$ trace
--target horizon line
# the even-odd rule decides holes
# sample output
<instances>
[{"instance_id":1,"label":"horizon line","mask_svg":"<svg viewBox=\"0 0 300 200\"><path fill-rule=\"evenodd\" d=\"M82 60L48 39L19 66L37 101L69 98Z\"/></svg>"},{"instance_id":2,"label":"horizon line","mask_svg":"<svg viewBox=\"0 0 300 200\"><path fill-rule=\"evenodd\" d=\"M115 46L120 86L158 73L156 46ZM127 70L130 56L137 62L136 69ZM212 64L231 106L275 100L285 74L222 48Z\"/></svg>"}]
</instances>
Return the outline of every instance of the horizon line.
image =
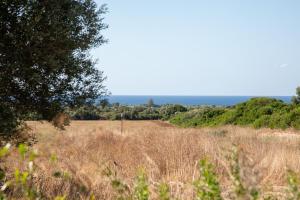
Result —
<instances>
[{"instance_id":1,"label":"horizon line","mask_svg":"<svg viewBox=\"0 0 300 200\"><path fill-rule=\"evenodd\" d=\"M170 94L164 95L154 94L110 94L112 95L108 95L108 97L111 96L179 96L196 97L205 97L209 96L214 97L292 97L296 95L182 95L174 94L168 95Z\"/></svg>"}]
</instances>

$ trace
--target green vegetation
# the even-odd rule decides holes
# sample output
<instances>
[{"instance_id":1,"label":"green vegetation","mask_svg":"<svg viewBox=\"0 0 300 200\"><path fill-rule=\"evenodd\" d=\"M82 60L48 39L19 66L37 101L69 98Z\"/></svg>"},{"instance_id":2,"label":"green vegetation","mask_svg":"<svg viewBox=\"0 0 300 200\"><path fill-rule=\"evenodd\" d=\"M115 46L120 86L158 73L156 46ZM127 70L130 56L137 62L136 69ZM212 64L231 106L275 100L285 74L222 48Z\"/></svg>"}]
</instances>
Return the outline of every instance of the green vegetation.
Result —
<instances>
[{"instance_id":1,"label":"green vegetation","mask_svg":"<svg viewBox=\"0 0 300 200\"><path fill-rule=\"evenodd\" d=\"M150 194L148 186L149 187L147 176L144 171L145 170L140 170L137 177L136 178L136 185L134 189L134 199L139 200L148 200Z\"/></svg>"},{"instance_id":2,"label":"green vegetation","mask_svg":"<svg viewBox=\"0 0 300 200\"><path fill-rule=\"evenodd\" d=\"M36 163L36 158L39 156L37 151L24 144L20 144L17 148L19 155L18 159L14 160L20 164L20 168L15 168L13 174L8 174L7 169L3 168L2 170L0 167L0 200L17 199L26 199L30 200L43 199L49 199L40 191L35 183L35 175L37 166ZM11 153L10 151L11 145L7 144L6 146L0 148L0 163ZM57 171L53 173L53 177L58 178L63 177L65 182L70 181L68 182L74 181L67 172ZM49 198L51 199L64 200L68 198L65 196L58 196L54 197ZM76 188L78 194L82 192L82 187ZM86 199L92 199L93 195L88 193L89 198ZM51 158L49 162L54 162Z\"/></svg>"},{"instance_id":3,"label":"green vegetation","mask_svg":"<svg viewBox=\"0 0 300 200\"><path fill-rule=\"evenodd\" d=\"M265 127L274 128L284 129L292 127L296 129L300 129L300 106L297 104L287 104L280 100L269 98L262 97L260 98L253 98L246 102L238 104L234 106L229 108L209 107L193 109L187 112L178 114L171 118L170 121L172 123L184 127L195 127L214 126L231 124L234 125L247 126L251 126L257 128Z\"/></svg>"},{"instance_id":4,"label":"green vegetation","mask_svg":"<svg viewBox=\"0 0 300 200\"><path fill-rule=\"evenodd\" d=\"M75 109L68 109L67 112L73 120L100 120L98 119L106 120L120 120L122 114L122 119L131 120L154 120L161 119L168 120L172 116L180 112L186 112L187 108L183 106L179 105L171 105L157 106L153 107L153 104L150 108L149 105L131 106L125 106L117 104L102 106L101 104L98 106L85 106Z\"/></svg>"},{"instance_id":5,"label":"green vegetation","mask_svg":"<svg viewBox=\"0 0 300 200\"><path fill-rule=\"evenodd\" d=\"M300 104L300 88L299 86L296 90L296 97L295 95L292 99L292 103L295 104Z\"/></svg>"},{"instance_id":6,"label":"green vegetation","mask_svg":"<svg viewBox=\"0 0 300 200\"><path fill-rule=\"evenodd\" d=\"M222 199L221 195L221 191L218 180L213 168L212 164L207 162L207 160L201 160L199 163L199 168L201 175L195 182L194 184L196 192L196 199L199 200L220 200Z\"/></svg>"},{"instance_id":7,"label":"green vegetation","mask_svg":"<svg viewBox=\"0 0 300 200\"><path fill-rule=\"evenodd\" d=\"M0 133L11 134L26 117L29 113L33 112L41 115L43 119L51 120L56 115L64 110L66 106L78 106L90 103L106 94L106 90L102 83L105 79L102 72L95 68L95 63L91 58L89 54L89 50L106 42L102 35L101 31L107 27L103 22L103 15L107 10L105 6L101 6L98 10L96 3L92 0L87 1L67 0L53 2L29 0L24 1L16 0L0 0L0 30L1 34L0 41Z\"/></svg>"},{"instance_id":8,"label":"green vegetation","mask_svg":"<svg viewBox=\"0 0 300 200\"><path fill-rule=\"evenodd\" d=\"M192 109L189 111L184 113L180 113L171 118L170 121L171 123L184 127L194 127L211 126L216 125L215 120L217 117L225 113L226 109L225 108L217 107L202 107L198 108Z\"/></svg>"},{"instance_id":9,"label":"green vegetation","mask_svg":"<svg viewBox=\"0 0 300 200\"><path fill-rule=\"evenodd\" d=\"M169 185L165 183L161 183L158 188L159 194L159 199L162 200L170 200L171 198L170 189Z\"/></svg>"},{"instance_id":10,"label":"green vegetation","mask_svg":"<svg viewBox=\"0 0 300 200\"><path fill-rule=\"evenodd\" d=\"M290 104L286 103L281 100L264 97L260 97L258 98L253 98L247 101L231 107L201 106L191 106L187 107L180 105L164 105L160 106L148 103L144 105L132 106L121 105L117 103L113 104L109 104L107 101L100 102L98 106L94 105L87 105L76 108L67 108L66 113L74 120L119 120L123 119L128 120L166 120L175 125L182 127L208 127L226 125L250 126L256 128L268 127L274 129L284 129L291 128L300 129L300 105L294 102ZM27 115L27 119L42 119L41 116L35 114ZM214 133L217 134L224 135L227 133Z\"/></svg>"}]
</instances>

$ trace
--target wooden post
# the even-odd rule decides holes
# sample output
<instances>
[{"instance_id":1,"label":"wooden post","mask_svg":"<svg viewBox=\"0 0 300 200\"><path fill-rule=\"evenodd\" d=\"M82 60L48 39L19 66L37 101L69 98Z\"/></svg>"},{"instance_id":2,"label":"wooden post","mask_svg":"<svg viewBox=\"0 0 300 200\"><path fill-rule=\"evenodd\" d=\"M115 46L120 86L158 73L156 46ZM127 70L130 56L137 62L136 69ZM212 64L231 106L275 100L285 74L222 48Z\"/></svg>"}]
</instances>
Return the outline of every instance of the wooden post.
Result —
<instances>
[{"instance_id":1,"label":"wooden post","mask_svg":"<svg viewBox=\"0 0 300 200\"><path fill-rule=\"evenodd\" d=\"M123 113L121 113L121 135L123 132Z\"/></svg>"}]
</instances>

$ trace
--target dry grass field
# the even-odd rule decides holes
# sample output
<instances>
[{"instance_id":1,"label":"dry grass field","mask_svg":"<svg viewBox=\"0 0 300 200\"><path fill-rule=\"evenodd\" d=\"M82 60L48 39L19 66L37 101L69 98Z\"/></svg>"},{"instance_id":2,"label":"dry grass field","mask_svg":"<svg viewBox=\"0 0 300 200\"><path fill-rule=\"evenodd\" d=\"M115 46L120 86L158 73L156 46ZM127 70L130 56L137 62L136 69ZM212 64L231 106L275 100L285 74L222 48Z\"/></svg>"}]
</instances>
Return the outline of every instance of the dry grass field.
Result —
<instances>
[{"instance_id":1,"label":"dry grass field","mask_svg":"<svg viewBox=\"0 0 300 200\"><path fill-rule=\"evenodd\" d=\"M40 152L36 164L35 178L39 189L47 195L45 198L58 195L66 195L71 199L86 199L89 193L93 193L96 199L114 199L115 194L111 187L109 178L102 173L109 167L118 177L131 186L139 169L144 168L147 173L150 185L151 194L157 194L156 187L160 182L169 183L172 196L181 199L194 199L193 182L199 175L197 163L200 159L206 158L214 164L223 190L222 194L226 199L232 190L232 186L229 176L229 163L228 158L234 145L236 145L240 153L240 162L242 169L242 177L247 186L258 186L263 190L279 195L286 190L286 173L288 168L300 173L300 134L294 130L282 131L263 129L259 130L230 126L216 128L188 129L178 128L160 121L123 121L124 128L121 134L121 121L72 121L70 126L63 131L58 130L46 122L27 122L36 136L38 142L32 146ZM6 167L12 171L19 165L16 158L17 153L13 153L5 162ZM68 182L52 176L58 171L64 172L70 178ZM54 157L55 162L49 161Z\"/></svg>"}]
</instances>

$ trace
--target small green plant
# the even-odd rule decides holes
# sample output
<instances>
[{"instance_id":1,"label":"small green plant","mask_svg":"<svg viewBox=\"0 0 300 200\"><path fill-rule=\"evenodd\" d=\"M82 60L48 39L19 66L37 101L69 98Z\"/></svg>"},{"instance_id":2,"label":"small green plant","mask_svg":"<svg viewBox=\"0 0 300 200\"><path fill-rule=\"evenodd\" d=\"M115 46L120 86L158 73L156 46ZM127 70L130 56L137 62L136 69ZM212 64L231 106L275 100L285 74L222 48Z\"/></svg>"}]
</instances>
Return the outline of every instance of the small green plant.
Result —
<instances>
[{"instance_id":1,"label":"small green plant","mask_svg":"<svg viewBox=\"0 0 300 200\"><path fill-rule=\"evenodd\" d=\"M171 198L170 192L170 188L169 188L168 184L164 183L161 183L158 188L159 194L159 199L162 200L170 200Z\"/></svg>"},{"instance_id":2,"label":"small green plant","mask_svg":"<svg viewBox=\"0 0 300 200\"><path fill-rule=\"evenodd\" d=\"M50 162L53 164L55 164L57 161L57 155L55 154L51 154L50 158Z\"/></svg>"},{"instance_id":3,"label":"small green plant","mask_svg":"<svg viewBox=\"0 0 300 200\"><path fill-rule=\"evenodd\" d=\"M20 144L18 147L18 151L22 158L25 159L26 154L28 151L28 146L24 144Z\"/></svg>"},{"instance_id":4,"label":"small green plant","mask_svg":"<svg viewBox=\"0 0 300 200\"><path fill-rule=\"evenodd\" d=\"M33 175L35 170L35 161L38 156L37 151L28 147L28 146L24 144L20 144L17 148L19 154L21 158L21 162L26 166L23 170L16 168L14 172L14 178L10 179L11 180L6 180L6 176L5 171L0 169L0 200L7 200L12 198L8 198L6 191L14 192L12 194L17 194L18 198L32 200L41 199L43 195L37 190L34 184L34 179ZM8 155L11 145L7 144L6 146L0 149L0 159ZM68 198L65 196L59 196L52 199L59 200L64 200ZM67 173L63 173L63 177L71 177Z\"/></svg>"},{"instance_id":5,"label":"small green plant","mask_svg":"<svg viewBox=\"0 0 300 200\"><path fill-rule=\"evenodd\" d=\"M228 158L230 162L230 177L232 181L235 195L234 195L236 199L248 199L255 200L259 199L260 194L259 191L255 186L251 185L246 186L243 182L241 175L242 166L240 164L240 157L238 148L234 144L233 149L229 157ZM247 177L245 178L249 178L251 177Z\"/></svg>"},{"instance_id":6,"label":"small green plant","mask_svg":"<svg viewBox=\"0 0 300 200\"><path fill-rule=\"evenodd\" d=\"M66 196L57 196L57 198L56 196L54 200L65 200L66 198Z\"/></svg>"},{"instance_id":7,"label":"small green plant","mask_svg":"<svg viewBox=\"0 0 300 200\"><path fill-rule=\"evenodd\" d=\"M149 198L150 192L149 192L147 176L144 170L145 169L141 169L138 174L136 178L136 181L134 191L134 199L137 200L148 200Z\"/></svg>"},{"instance_id":8,"label":"small green plant","mask_svg":"<svg viewBox=\"0 0 300 200\"><path fill-rule=\"evenodd\" d=\"M217 176L214 171L213 167L214 166L210 163L205 159L204 159L199 162L199 167L200 175L199 179L194 182L194 184L196 195L196 200L219 200L223 199L221 195L221 191L219 183L217 179Z\"/></svg>"},{"instance_id":9,"label":"small green plant","mask_svg":"<svg viewBox=\"0 0 300 200\"><path fill-rule=\"evenodd\" d=\"M10 189L11 190L16 191L29 200L38 198L39 196L38 192L35 189L33 185L33 177L34 165L34 161L37 155L36 151L30 151L28 155L28 148L26 145L22 144L18 146L18 151L21 157L22 157L22 161L27 163L27 167L26 169L22 171L18 169L15 169L14 178L14 179L6 181L5 180L5 173L2 169L1 171L2 171L0 178L1 187L0 194L0 199L7 199L5 192L9 187ZM0 150L0 158L8 154L9 152L10 145L9 144Z\"/></svg>"},{"instance_id":10,"label":"small green plant","mask_svg":"<svg viewBox=\"0 0 300 200\"><path fill-rule=\"evenodd\" d=\"M296 173L291 170L288 170L287 180L288 184L288 200L298 200L300 199L300 195L299 184L300 184L299 179Z\"/></svg>"},{"instance_id":11,"label":"small green plant","mask_svg":"<svg viewBox=\"0 0 300 200\"><path fill-rule=\"evenodd\" d=\"M230 173L231 171L230 177L233 183L235 193L237 197L240 197L245 195L246 194L246 190L243 184L242 183L240 173L241 168L240 170L239 157L238 149L235 145L229 158L230 164Z\"/></svg>"},{"instance_id":12,"label":"small green plant","mask_svg":"<svg viewBox=\"0 0 300 200\"><path fill-rule=\"evenodd\" d=\"M116 195L115 199L120 200L130 200L132 199L132 195L128 185L121 180L121 179L117 177L117 173L112 171L109 167L105 167L107 168L103 171L103 174L109 178L111 183L112 188L113 188L116 193Z\"/></svg>"},{"instance_id":13,"label":"small green plant","mask_svg":"<svg viewBox=\"0 0 300 200\"><path fill-rule=\"evenodd\" d=\"M8 186L9 184L9 182L6 182L5 179L6 178L6 174L4 170L0 168L0 200L5 200L6 198L6 196L4 192ZM9 143L7 145L1 148L0 149L0 161L1 163L1 159L6 156L9 152L9 150L11 146Z\"/></svg>"},{"instance_id":14,"label":"small green plant","mask_svg":"<svg viewBox=\"0 0 300 200\"><path fill-rule=\"evenodd\" d=\"M11 145L9 142L8 144L4 146L4 147L0 149L0 159L8 154L9 150L11 146Z\"/></svg>"}]
</instances>

